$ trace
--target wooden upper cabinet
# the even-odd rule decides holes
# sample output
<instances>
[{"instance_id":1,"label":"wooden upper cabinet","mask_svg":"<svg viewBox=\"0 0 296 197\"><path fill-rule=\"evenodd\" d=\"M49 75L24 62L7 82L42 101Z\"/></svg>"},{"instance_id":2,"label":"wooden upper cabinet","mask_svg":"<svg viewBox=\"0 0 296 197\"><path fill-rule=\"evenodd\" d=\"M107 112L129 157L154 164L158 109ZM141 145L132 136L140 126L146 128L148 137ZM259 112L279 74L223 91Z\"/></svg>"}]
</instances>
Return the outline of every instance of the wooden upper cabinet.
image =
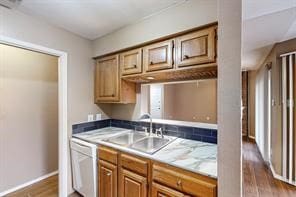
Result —
<instances>
[{"instance_id":1,"label":"wooden upper cabinet","mask_svg":"<svg viewBox=\"0 0 296 197\"><path fill-rule=\"evenodd\" d=\"M172 40L168 40L161 42L160 42L144 47L143 52L143 60L144 68L146 72L162 70L168 69L172 69L174 64L174 39L170 39Z\"/></svg>"},{"instance_id":2,"label":"wooden upper cabinet","mask_svg":"<svg viewBox=\"0 0 296 197\"><path fill-rule=\"evenodd\" d=\"M177 68L195 65L200 64L211 63L215 62L215 51L216 53L215 46L215 31L216 27L210 27L205 29L196 31L176 38L176 62Z\"/></svg>"},{"instance_id":3,"label":"wooden upper cabinet","mask_svg":"<svg viewBox=\"0 0 296 197\"><path fill-rule=\"evenodd\" d=\"M98 59L97 62L95 74L95 103L136 103L136 87L135 83L128 82L121 79L120 77L119 58L119 54L110 56Z\"/></svg>"},{"instance_id":4,"label":"wooden upper cabinet","mask_svg":"<svg viewBox=\"0 0 296 197\"><path fill-rule=\"evenodd\" d=\"M119 101L120 97L120 93L119 90L120 86L119 77L119 56L117 55L112 55L114 56L109 56L104 58L98 59L97 62L95 74L95 101L98 102L106 101L110 102L115 101Z\"/></svg>"},{"instance_id":5,"label":"wooden upper cabinet","mask_svg":"<svg viewBox=\"0 0 296 197\"><path fill-rule=\"evenodd\" d=\"M120 61L121 75L124 75L137 74L142 72L142 49L136 49L134 50L128 51L120 54Z\"/></svg>"},{"instance_id":6,"label":"wooden upper cabinet","mask_svg":"<svg viewBox=\"0 0 296 197\"><path fill-rule=\"evenodd\" d=\"M102 197L117 197L117 166L105 161L101 160L99 160L99 167L98 171L99 177L98 175L99 188L98 186L99 196Z\"/></svg>"},{"instance_id":7,"label":"wooden upper cabinet","mask_svg":"<svg viewBox=\"0 0 296 197\"><path fill-rule=\"evenodd\" d=\"M147 197L148 195L147 182L147 178L146 178L128 170L121 168L120 179L120 187L119 196L122 197Z\"/></svg>"}]
</instances>

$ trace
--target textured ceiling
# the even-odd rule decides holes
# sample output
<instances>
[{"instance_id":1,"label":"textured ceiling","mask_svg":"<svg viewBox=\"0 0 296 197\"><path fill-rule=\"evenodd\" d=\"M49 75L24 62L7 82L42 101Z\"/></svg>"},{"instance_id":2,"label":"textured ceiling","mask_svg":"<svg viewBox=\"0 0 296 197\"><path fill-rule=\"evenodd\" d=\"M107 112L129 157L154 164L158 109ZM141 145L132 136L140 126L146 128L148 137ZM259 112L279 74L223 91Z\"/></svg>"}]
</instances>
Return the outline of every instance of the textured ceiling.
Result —
<instances>
[{"instance_id":1,"label":"textured ceiling","mask_svg":"<svg viewBox=\"0 0 296 197\"><path fill-rule=\"evenodd\" d=\"M290 39L296 37L296 0L243 0L243 17L242 60L242 68L246 70L255 69L259 67L269 53L275 43Z\"/></svg>"},{"instance_id":2,"label":"textured ceiling","mask_svg":"<svg viewBox=\"0 0 296 197\"><path fill-rule=\"evenodd\" d=\"M20 11L46 21L54 25L62 28L81 36L92 40L114 31L125 26L143 19L150 16L158 13L165 9L183 2L186 0L22 0L22 1L18 8Z\"/></svg>"}]
</instances>

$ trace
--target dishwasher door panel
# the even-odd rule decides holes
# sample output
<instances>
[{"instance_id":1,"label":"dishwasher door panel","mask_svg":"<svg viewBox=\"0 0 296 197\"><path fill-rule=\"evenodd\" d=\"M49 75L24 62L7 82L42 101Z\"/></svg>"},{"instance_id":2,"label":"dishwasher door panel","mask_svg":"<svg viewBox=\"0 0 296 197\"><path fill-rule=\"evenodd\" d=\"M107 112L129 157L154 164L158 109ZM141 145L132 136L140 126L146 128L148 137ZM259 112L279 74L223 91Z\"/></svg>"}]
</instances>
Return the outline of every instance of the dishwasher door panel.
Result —
<instances>
[{"instance_id":1,"label":"dishwasher door panel","mask_svg":"<svg viewBox=\"0 0 296 197\"><path fill-rule=\"evenodd\" d=\"M94 168L93 167L93 158L78 151L72 149L71 152L72 156L72 160L73 178L74 189L84 196L89 197L96 197L96 192L94 188L98 187L94 184L94 177L96 177L97 176Z\"/></svg>"}]
</instances>

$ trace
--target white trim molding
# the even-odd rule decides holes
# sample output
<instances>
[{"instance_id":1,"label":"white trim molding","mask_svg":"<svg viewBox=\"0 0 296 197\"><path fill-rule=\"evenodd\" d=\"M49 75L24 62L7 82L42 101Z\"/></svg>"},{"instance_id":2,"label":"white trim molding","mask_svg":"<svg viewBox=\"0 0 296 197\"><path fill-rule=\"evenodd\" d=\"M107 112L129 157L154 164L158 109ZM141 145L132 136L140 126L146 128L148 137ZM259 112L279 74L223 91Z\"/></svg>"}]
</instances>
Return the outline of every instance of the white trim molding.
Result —
<instances>
[{"instance_id":1,"label":"white trim molding","mask_svg":"<svg viewBox=\"0 0 296 197\"><path fill-rule=\"evenodd\" d=\"M22 184L7 190L0 193L0 197L3 197L18 190L22 189L33 184L41 181L50 177L58 174L58 171L53 171L55 172L52 172L48 174L42 176L35 179Z\"/></svg>"},{"instance_id":2,"label":"white trim molding","mask_svg":"<svg viewBox=\"0 0 296 197\"><path fill-rule=\"evenodd\" d=\"M270 162L268 165L271 171L274 178L287 183L290 184L291 184L296 186L296 182L294 181L290 182L289 179L287 179L276 173L274 169L272 164Z\"/></svg>"},{"instance_id":3,"label":"white trim molding","mask_svg":"<svg viewBox=\"0 0 296 197\"><path fill-rule=\"evenodd\" d=\"M67 105L67 60L68 56L66 52L61 51L49 48L31 43L0 35L0 44L4 44L22 48L51 55L59 57L58 62L58 105L59 109L58 112L59 135L58 133L59 142L59 197L66 197L68 193L67 190L68 175L67 168L67 160L69 151L68 142L68 138Z\"/></svg>"}]
</instances>

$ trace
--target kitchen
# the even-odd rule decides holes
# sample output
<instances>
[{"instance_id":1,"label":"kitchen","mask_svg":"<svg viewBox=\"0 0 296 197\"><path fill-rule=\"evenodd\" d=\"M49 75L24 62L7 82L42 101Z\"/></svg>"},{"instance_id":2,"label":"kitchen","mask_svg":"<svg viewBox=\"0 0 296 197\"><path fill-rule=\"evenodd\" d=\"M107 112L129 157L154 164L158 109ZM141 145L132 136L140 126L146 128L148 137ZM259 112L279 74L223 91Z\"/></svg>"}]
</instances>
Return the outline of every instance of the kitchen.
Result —
<instances>
[{"instance_id":1,"label":"kitchen","mask_svg":"<svg viewBox=\"0 0 296 197\"><path fill-rule=\"evenodd\" d=\"M48 1L43 4L24 0L18 7L10 9L1 8L1 18L4 18L1 28L1 43L20 46L33 50L37 48L42 52L53 54L59 58L59 122L59 183L58 192L60 196L72 195L75 190L83 194L83 189L106 196L118 196L124 190L126 196L138 195L142 196L153 195L181 196L196 195L214 196L221 195L236 196L241 190L241 159L240 148L241 138L240 127L240 52L240 17L239 2L233 1L229 7L224 7L216 1L175 1L167 0L168 4L158 4L158 1L143 1L140 8L133 10L129 0L119 5L138 15L131 21L125 21L124 26L113 21L111 12L106 13L98 0L89 3L101 10L99 18L112 21L106 24L112 25L99 30L94 28L98 24L97 19L84 21L88 16L89 7L88 3L75 3L69 12L64 12L67 2L63 2L55 6L53 2ZM84 26L79 30L61 25L67 20ZM60 17L60 13L69 14L82 14L86 17L64 17ZM87 154L87 167L79 164L79 157L85 158ZM118 11L117 19L127 17L124 13ZM198 99L197 105L187 105L194 102L185 99ZM237 13L230 14L229 10L237 9ZM78 145L89 146L86 150ZM21 188L17 186L8 192ZM83 168L88 170L79 171ZM103 15L108 14L109 18ZM83 152L84 156L78 153Z\"/></svg>"},{"instance_id":2,"label":"kitchen","mask_svg":"<svg viewBox=\"0 0 296 197\"><path fill-rule=\"evenodd\" d=\"M136 120L120 119L106 119L73 125L73 137L71 141L71 149L74 189L84 196L149 196L183 196L187 195L200 196L217 196L217 83L217 57L216 53L217 39L217 22L181 32L140 45L95 58L97 62L95 72L95 103L108 105L116 110L117 105L138 104L140 114ZM176 109L175 113L169 112L178 106L187 109L184 114L193 114L192 117L183 117L180 113L182 109ZM88 158L84 153L88 151ZM137 95L142 97L136 100Z\"/></svg>"}]
</instances>

